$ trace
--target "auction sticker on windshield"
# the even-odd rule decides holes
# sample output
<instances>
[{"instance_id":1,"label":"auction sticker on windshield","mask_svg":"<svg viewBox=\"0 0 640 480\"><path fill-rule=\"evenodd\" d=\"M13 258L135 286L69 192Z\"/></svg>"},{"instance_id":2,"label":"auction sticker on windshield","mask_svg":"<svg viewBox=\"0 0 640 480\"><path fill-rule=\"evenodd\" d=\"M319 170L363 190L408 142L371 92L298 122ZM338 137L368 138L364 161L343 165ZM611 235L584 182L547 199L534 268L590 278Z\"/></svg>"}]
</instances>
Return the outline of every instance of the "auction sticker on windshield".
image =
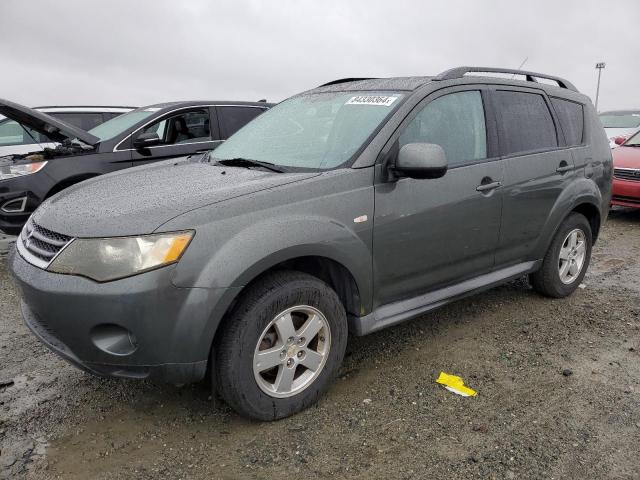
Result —
<instances>
[{"instance_id":1,"label":"auction sticker on windshield","mask_svg":"<svg viewBox=\"0 0 640 480\"><path fill-rule=\"evenodd\" d=\"M389 106L399 97L395 96L366 95L361 95L359 96L355 96L349 99L346 103L346 105L368 105L385 106Z\"/></svg>"}]
</instances>

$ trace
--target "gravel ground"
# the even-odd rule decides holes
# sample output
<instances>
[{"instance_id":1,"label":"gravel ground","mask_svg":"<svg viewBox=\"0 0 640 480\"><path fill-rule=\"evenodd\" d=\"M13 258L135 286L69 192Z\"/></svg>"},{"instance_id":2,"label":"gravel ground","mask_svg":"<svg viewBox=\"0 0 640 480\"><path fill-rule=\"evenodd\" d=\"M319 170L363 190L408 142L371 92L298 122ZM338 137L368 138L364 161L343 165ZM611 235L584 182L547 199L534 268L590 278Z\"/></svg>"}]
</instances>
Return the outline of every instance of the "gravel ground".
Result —
<instances>
[{"instance_id":1,"label":"gravel ground","mask_svg":"<svg viewBox=\"0 0 640 480\"><path fill-rule=\"evenodd\" d=\"M218 400L211 398L205 384L177 388L143 382L94 378L67 365L37 342L20 320L17 296L2 260L0 270L0 478L217 479L293 477L385 479L460 478L639 478L640 434L640 211L614 210L595 249L592 266L583 286L570 299L548 300L533 293L524 279L448 306L400 326L350 341L341 377L315 408L276 423L255 423L240 418ZM460 398L434 383L440 370L459 375L478 392L478 397Z\"/></svg>"}]
</instances>

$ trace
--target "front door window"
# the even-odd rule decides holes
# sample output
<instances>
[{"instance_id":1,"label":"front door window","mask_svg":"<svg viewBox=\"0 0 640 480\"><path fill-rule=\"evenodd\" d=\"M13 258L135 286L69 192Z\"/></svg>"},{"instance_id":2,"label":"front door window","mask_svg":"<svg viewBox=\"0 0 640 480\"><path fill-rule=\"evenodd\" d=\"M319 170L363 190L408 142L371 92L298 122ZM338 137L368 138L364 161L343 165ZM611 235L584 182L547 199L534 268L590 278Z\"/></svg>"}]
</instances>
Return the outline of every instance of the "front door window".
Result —
<instances>
[{"instance_id":1,"label":"front door window","mask_svg":"<svg viewBox=\"0 0 640 480\"><path fill-rule=\"evenodd\" d=\"M212 141L208 109L199 109L177 114L161 120L152 124L144 129L141 133L157 133L160 139L160 145L177 145L181 144Z\"/></svg>"}]
</instances>

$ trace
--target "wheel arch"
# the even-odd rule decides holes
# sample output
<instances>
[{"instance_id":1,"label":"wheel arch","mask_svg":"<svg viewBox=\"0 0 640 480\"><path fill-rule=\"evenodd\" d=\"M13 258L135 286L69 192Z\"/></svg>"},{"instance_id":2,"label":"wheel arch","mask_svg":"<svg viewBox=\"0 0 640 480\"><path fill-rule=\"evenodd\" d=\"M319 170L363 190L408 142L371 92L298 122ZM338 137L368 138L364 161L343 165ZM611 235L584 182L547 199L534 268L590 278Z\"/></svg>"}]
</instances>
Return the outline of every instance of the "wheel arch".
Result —
<instances>
[{"instance_id":1,"label":"wheel arch","mask_svg":"<svg viewBox=\"0 0 640 480\"><path fill-rule=\"evenodd\" d=\"M569 214L574 212L579 213L585 216L589 222L592 232L592 241L594 245L598 237L602 221L600 211L598 207L592 203L588 202L584 202L575 206Z\"/></svg>"},{"instance_id":2,"label":"wheel arch","mask_svg":"<svg viewBox=\"0 0 640 480\"><path fill-rule=\"evenodd\" d=\"M602 200L600 194L596 187L595 191L590 190L584 191L583 195L575 195L576 191L575 188L569 191L557 201L544 229L540 237L540 241L534 255L536 259L543 258L557 232L567 217L573 213L579 213L585 216L589 222L592 230L592 240L595 244L602 222L601 206Z\"/></svg>"},{"instance_id":3,"label":"wheel arch","mask_svg":"<svg viewBox=\"0 0 640 480\"><path fill-rule=\"evenodd\" d=\"M361 315L367 308L363 300L361 288L351 270L338 260L325 255L310 254L306 255L292 256L283 260L276 256L270 262L266 260L244 272L238 279L244 286L233 290L233 295L228 299L219 319L215 323L214 330L208 341L210 346L207 376L215 383L216 379L211 377L211 373L214 369L215 350L217 341L224 330L225 323L230 318L230 314L244 293L262 278L276 271L283 270L291 270L303 272L315 277L325 282L336 292L346 311L347 315Z\"/></svg>"}]
</instances>

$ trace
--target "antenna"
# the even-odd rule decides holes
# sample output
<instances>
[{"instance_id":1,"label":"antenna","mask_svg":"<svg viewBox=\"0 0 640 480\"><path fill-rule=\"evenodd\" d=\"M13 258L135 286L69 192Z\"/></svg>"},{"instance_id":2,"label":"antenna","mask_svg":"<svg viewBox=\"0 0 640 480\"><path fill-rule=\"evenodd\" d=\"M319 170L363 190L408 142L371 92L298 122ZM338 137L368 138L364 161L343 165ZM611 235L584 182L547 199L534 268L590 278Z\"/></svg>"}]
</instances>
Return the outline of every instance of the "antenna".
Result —
<instances>
[{"instance_id":1,"label":"antenna","mask_svg":"<svg viewBox=\"0 0 640 480\"><path fill-rule=\"evenodd\" d=\"M517 69L517 70L521 70L522 68L528 60L528 56L526 56L524 60L522 62ZM512 76L512 79L515 78L515 72Z\"/></svg>"}]
</instances>

